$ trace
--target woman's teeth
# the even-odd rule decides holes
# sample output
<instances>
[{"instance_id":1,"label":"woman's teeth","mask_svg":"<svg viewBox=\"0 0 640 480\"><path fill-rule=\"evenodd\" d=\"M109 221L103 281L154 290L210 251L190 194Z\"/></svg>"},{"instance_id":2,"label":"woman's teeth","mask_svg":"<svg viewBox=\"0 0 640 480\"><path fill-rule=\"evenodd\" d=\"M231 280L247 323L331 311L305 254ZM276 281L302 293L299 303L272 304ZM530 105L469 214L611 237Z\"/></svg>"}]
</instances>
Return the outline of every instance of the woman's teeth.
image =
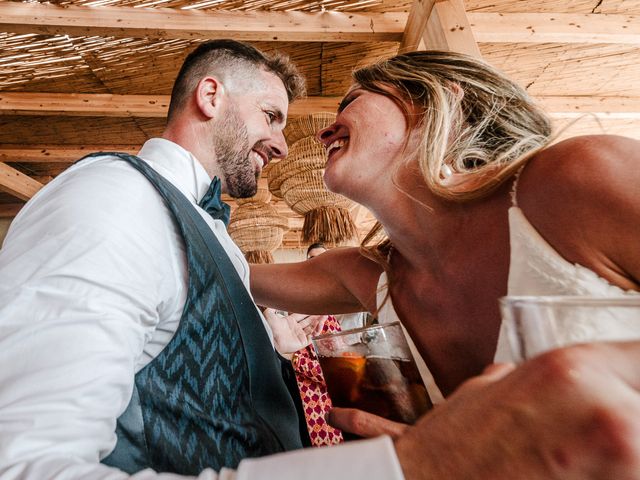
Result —
<instances>
[{"instance_id":1,"label":"woman's teeth","mask_svg":"<svg viewBox=\"0 0 640 480\"><path fill-rule=\"evenodd\" d=\"M331 154L333 150L338 150L343 147L347 144L347 140L345 139L339 139L337 140L336 140L332 143L326 148L327 154L327 156Z\"/></svg>"}]
</instances>

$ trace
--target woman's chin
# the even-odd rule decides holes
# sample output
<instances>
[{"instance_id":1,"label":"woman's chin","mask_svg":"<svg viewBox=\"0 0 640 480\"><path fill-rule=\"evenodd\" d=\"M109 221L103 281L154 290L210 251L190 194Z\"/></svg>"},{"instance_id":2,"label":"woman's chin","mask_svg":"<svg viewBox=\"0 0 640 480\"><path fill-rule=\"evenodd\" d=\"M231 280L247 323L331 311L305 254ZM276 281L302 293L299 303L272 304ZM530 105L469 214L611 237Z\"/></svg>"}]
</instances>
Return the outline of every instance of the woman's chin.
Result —
<instances>
[{"instance_id":1,"label":"woman's chin","mask_svg":"<svg viewBox=\"0 0 640 480\"><path fill-rule=\"evenodd\" d=\"M333 171L325 170L323 178L324 183L326 187L330 192L338 194L342 194L341 189L341 185L340 178L337 178Z\"/></svg>"}]
</instances>

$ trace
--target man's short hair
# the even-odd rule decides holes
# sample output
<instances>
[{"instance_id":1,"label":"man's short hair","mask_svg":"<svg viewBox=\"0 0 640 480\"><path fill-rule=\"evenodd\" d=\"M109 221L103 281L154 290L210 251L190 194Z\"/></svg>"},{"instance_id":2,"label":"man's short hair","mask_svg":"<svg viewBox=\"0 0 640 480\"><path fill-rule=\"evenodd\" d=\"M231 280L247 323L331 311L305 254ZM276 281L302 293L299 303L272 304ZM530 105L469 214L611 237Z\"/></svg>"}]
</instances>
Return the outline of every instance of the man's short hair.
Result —
<instances>
[{"instance_id":1,"label":"man's short hair","mask_svg":"<svg viewBox=\"0 0 640 480\"><path fill-rule=\"evenodd\" d=\"M310 245L309 246L306 253L307 257L312 250L320 248L327 250L324 244L320 242L317 242Z\"/></svg>"},{"instance_id":2,"label":"man's short hair","mask_svg":"<svg viewBox=\"0 0 640 480\"><path fill-rule=\"evenodd\" d=\"M262 69L278 76L282 81L286 89L289 103L305 95L305 80L286 55L280 53L266 54L248 44L228 39L221 39L204 42L187 56L178 74L173 87L168 114L168 121L180 109L196 87L201 78L211 74L223 75L227 73L242 76L246 78L253 74L253 69Z\"/></svg>"}]
</instances>

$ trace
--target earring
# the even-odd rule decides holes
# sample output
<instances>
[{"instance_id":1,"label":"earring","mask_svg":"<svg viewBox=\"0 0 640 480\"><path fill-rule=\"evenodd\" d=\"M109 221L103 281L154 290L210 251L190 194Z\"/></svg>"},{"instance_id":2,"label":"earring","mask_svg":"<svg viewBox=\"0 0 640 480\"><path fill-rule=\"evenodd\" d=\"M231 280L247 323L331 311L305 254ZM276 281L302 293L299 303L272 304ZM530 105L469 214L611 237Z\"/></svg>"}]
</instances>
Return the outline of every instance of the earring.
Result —
<instances>
[{"instance_id":1,"label":"earring","mask_svg":"<svg viewBox=\"0 0 640 480\"><path fill-rule=\"evenodd\" d=\"M453 175L453 172L450 166L446 164L441 165L440 174L440 178L443 179L447 179Z\"/></svg>"}]
</instances>

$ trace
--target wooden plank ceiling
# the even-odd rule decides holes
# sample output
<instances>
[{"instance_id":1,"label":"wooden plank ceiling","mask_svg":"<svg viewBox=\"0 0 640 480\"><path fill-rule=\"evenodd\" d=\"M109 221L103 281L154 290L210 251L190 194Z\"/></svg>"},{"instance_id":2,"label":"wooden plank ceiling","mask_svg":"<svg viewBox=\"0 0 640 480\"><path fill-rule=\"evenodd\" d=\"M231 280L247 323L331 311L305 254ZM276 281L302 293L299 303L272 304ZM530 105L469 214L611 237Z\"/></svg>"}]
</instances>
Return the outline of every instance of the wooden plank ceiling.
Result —
<instances>
[{"instance_id":1,"label":"wooden plank ceiling","mask_svg":"<svg viewBox=\"0 0 640 480\"><path fill-rule=\"evenodd\" d=\"M281 50L291 55L307 78L309 98L292 105L291 116L318 111L334 111L340 96L350 84L351 68L397 52L423 48L451 49L480 56L522 84L551 114L559 129L570 127L562 135L608 132L640 138L640 13L640 0L540 0L533 2L514 0L315 0L247 1L221 0L63 0L19 2L0 0L0 218L12 218L35 192L85 153L100 150L136 151L146 139L161 134L173 79L186 54L206 38L227 37L250 41L265 51ZM278 211L289 219L291 229L285 236L283 248L300 248L301 219L280 200L273 200ZM363 233L371 224L371 217L358 206L353 211Z\"/></svg>"}]
</instances>

